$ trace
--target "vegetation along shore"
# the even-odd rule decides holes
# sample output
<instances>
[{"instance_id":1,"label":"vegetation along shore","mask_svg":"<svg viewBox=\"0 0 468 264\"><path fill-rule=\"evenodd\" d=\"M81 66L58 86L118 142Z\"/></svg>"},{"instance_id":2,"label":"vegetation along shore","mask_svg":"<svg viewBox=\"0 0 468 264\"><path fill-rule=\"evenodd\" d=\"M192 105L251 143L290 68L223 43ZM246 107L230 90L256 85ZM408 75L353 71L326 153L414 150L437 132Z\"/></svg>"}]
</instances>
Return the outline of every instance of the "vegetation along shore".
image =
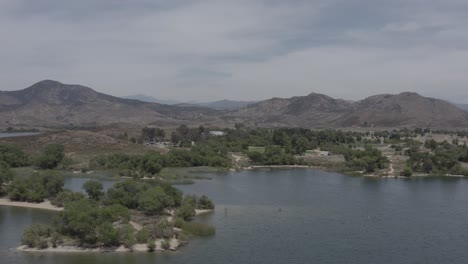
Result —
<instances>
[{"instance_id":1,"label":"vegetation along shore","mask_svg":"<svg viewBox=\"0 0 468 264\"><path fill-rule=\"evenodd\" d=\"M110 150L106 144L95 146L103 151L94 153L74 148L74 144L61 141L70 131L58 131L21 138L1 139L0 144L0 194L6 198L0 199L0 205L36 208L57 211L57 215L50 225L34 225L25 230L20 250L27 251L43 250L48 252L93 251L135 251L174 250L193 236L213 235L215 231L212 226L192 221L196 214L209 212L215 208L213 202L206 196L184 195L171 184L188 184L198 179L210 179L210 173L232 170L271 168L319 168L333 170L349 174L377 177L406 177L438 175L443 176L468 176L468 160L467 133L462 131L432 131L428 129L408 129L367 132L286 128L271 129L251 128L239 124L234 128L226 129L180 126L171 130L154 127L145 127L138 131L122 131L118 134L99 131L87 132L113 138L116 143L140 151ZM106 191L98 181L88 181L83 186L84 193L64 190L64 174L75 174L75 172L84 173L91 178L97 172L121 179ZM34 145L39 141L47 144Z\"/></svg>"}]
</instances>

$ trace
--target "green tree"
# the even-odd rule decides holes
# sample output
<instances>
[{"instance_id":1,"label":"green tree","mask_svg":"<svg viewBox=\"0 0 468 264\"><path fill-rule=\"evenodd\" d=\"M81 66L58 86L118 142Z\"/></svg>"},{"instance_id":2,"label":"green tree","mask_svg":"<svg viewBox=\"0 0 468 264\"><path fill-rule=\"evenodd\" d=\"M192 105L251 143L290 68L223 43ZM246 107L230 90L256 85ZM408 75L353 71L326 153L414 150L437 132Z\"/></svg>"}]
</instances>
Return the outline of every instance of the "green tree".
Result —
<instances>
[{"instance_id":1,"label":"green tree","mask_svg":"<svg viewBox=\"0 0 468 264\"><path fill-rule=\"evenodd\" d=\"M13 172L10 168L10 166L4 161L0 161L0 195L4 194L5 191L4 184L10 182L13 178L14 173Z\"/></svg>"},{"instance_id":2,"label":"green tree","mask_svg":"<svg viewBox=\"0 0 468 264\"><path fill-rule=\"evenodd\" d=\"M200 209L204 210L208 209L211 210L215 208L214 204L206 195L203 195L198 199L198 203L197 208Z\"/></svg>"},{"instance_id":3,"label":"green tree","mask_svg":"<svg viewBox=\"0 0 468 264\"><path fill-rule=\"evenodd\" d=\"M119 231L113 227L112 223L108 222L106 222L98 225L96 229L97 237L97 242L102 244L102 245L106 247L117 246L120 244L119 239Z\"/></svg>"},{"instance_id":4,"label":"green tree","mask_svg":"<svg viewBox=\"0 0 468 264\"><path fill-rule=\"evenodd\" d=\"M18 167L27 166L31 163L30 162L29 158L24 152L14 145L8 144L0 144L0 161L4 161L5 162L11 167Z\"/></svg>"},{"instance_id":5,"label":"green tree","mask_svg":"<svg viewBox=\"0 0 468 264\"><path fill-rule=\"evenodd\" d=\"M89 198L93 200L98 201L102 198L104 194L103 190L103 186L101 182L93 180L89 181L87 181L83 186L83 188L87 194Z\"/></svg>"},{"instance_id":6,"label":"green tree","mask_svg":"<svg viewBox=\"0 0 468 264\"><path fill-rule=\"evenodd\" d=\"M178 218L180 218L184 220L185 221L190 221L195 215L195 210L197 202L196 197L192 196L186 196L182 202L182 206L178 209L176 214Z\"/></svg>"},{"instance_id":7,"label":"green tree","mask_svg":"<svg viewBox=\"0 0 468 264\"><path fill-rule=\"evenodd\" d=\"M63 174L57 171L48 170L48 171L39 172L32 175L31 177L36 177L40 179L44 188L47 192L47 197L54 197L58 195L58 193L62 192L63 190L64 182L64 178Z\"/></svg>"},{"instance_id":8,"label":"green tree","mask_svg":"<svg viewBox=\"0 0 468 264\"><path fill-rule=\"evenodd\" d=\"M167 207L174 206L174 202L164 191L161 187L156 187L148 190L143 193L138 201L138 209L144 212L148 215L154 215L162 212L163 209Z\"/></svg>"},{"instance_id":9,"label":"green tree","mask_svg":"<svg viewBox=\"0 0 468 264\"><path fill-rule=\"evenodd\" d=\"M56 167L62 160L64 157L64 146L59 144L49 144L51 145L47 145L43 153L37 157L36 158L36 165L41 169L52 169Z\"/></svg>"}]
</instances>

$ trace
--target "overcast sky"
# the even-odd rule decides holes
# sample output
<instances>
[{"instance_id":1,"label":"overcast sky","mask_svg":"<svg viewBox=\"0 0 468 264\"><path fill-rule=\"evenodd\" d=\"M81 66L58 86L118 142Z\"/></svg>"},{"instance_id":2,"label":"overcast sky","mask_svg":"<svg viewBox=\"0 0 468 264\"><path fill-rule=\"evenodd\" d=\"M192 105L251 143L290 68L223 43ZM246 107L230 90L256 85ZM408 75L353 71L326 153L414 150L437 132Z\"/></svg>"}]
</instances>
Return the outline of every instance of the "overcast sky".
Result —
<instances>
[{"instance_id":1,"label":"overcast sky","mask_svg":"<svg viewBox=\"0 0 468 264\"><path fill-rule=\"evenodd\" d=\"M468 0L296 0L107 0L0 0L0 90L15 90L25 88L42 79L54 79L65 83L82 84L102 92L120 96L141 93L160 98L204 101L222 99L258 100L273 97L288 97L316 92L339 98L356 99L379 93L398 93L404 91L413 91L428 96L468 103Z\"/></svg>"}]
</instances>

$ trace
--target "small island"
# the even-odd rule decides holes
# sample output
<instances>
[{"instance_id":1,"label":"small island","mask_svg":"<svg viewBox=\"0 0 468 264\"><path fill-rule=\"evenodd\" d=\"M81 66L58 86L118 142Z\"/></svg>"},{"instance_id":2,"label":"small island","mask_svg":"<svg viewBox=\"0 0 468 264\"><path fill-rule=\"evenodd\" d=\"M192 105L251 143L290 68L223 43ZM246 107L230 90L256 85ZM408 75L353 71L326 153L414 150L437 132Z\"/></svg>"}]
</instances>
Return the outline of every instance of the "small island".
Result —
<instances>
[{"instance_id":1,"label":"small island","mask_svg":"<svg viewBox=\"0 0 468 264\"><path fill-rule=\"evenodd\" d=\"M105 192L101 183L97 181L87 181L83 187L87 194L63 190L63 176L53 171L46 171L31 176L29 181L18 180L13 182L10 189L9 196L12 201L21 201L30 203L41 202L46 198L57 208L63 207L51 225L34 225L24 231L22 246L17 249L23 251L74 252L101 251L140 251L175 250L192 236L206 236L215 234L214 228L208 225L191 221L198 212L206 212L215 209L212 201L205 196L198 197L193 195L183 197L182 192L169 184L159 182L137 181L129 179L117 183Z\"/></svg>"}]
</instances>

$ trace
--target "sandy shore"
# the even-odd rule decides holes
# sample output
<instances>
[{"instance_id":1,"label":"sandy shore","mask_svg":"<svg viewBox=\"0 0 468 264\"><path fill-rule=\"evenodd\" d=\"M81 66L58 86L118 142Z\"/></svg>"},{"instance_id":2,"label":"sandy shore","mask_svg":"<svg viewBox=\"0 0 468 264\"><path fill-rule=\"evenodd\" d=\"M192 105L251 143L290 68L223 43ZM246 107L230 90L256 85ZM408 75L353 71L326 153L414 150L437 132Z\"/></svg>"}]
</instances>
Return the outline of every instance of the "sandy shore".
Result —
<instances>
[{"instance_id":1,"label":"sandy shore","mask_svg":"<svg viewBox=\"0 0 468 264\"><path fill-rule=\"evenodd\" d=\"M16 248L16 250L21 252L42 253L91 253L96 252L94 253L111 252L148 252L149 250L146 244L134 244L131 249L126 247L122 246L115 248L92 248L94 249L83 248L76 246L65 246L51 247L44 249L30 248L24 245ZM179 247L181 243L178 239L173 238L168 241L170 246L169 250L174 251ZM159 239L155 241L155 251L166 251L162 247L163 239Z\"/></svg>"},{"instance_id":2,"label":"sandy shore","mask_svg":"<svg viewBox=\"0 0 468 264\"><path fill-rule=\"evenodd\" d=\"M62 211L63 209L64 208L57 207L51 204L50 201L45 201L41 203L37 203L21 202L12 201L6 198L0 198L0 206L8 206L17 207L30 208L47 210L58 211Z\"/></svg>"},{"instance_id":3,"label":"sandy shore","mask_svg":"<svg viewBox=\"0 0 468 264\"><path fill-rule=\"evenodd\" d=\"M255 166L245 167L243 169L264 169L285 168L314 168L316 167L305 165L253 165Z\"/></svg>"}]
</instances>

